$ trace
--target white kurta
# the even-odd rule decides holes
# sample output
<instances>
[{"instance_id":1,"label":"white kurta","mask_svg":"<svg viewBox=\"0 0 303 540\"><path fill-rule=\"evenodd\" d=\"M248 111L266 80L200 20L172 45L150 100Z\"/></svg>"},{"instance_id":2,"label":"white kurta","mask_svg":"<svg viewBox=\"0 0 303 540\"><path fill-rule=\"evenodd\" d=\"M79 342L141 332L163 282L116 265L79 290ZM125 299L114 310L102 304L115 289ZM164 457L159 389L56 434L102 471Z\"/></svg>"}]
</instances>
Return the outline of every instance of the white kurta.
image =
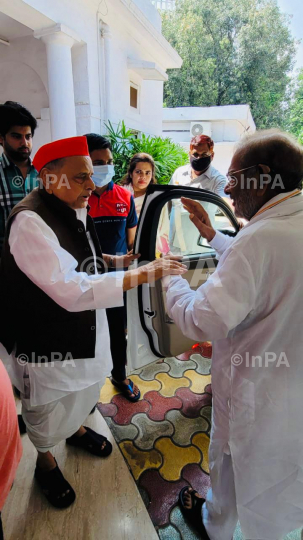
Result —
<instances>
[{"instance_id":1,"label":"white kurta","mask_svg":"<svg viewBox=\"0 0 303 540\"><path fill-rule=\"evenodd\" d=\"M303 437L302 422L303 400L303 304L302 279L303 257L303 196L298 195L255 217L241 230L235 239L224 240L217 234L213 245L222 253L216 271L196 292L191 290L186 280L180 277L171 278L167 294L167 305L170 314L185 335L199 341L209 340L213 342L212 376L213 404L212 434L209 454L212 496L209 508L213 515L222 516L230 503L220 489L224 454L231 454L235 491L235 504L244 535L249 540L277 540L303 525ZM211 540L230 540L222 532L222 536L210 536ZM277 201L286 195L279 195L269 202Z\"/></svg>"},{"instance_id":2,"label":"white kurta","mask_svg":"<svg viewBox=\"0 0 303 540\"><path fill-rule=\"evenodd\" d=\"M83 411L84 419L98 399L98 391L111 369L112 364L108 326L105 308L123 306L123 272L89 275L75 271L78 264L74 257L61 247L55 233L35 212L23 211L17 215L12 225L9 238L10 249L19 268L39 287L64 309L74 312L92 309L96 311L96 345L94 358L57 361L50 365L42 363L38 365L31 363L22 366L13 355L6 360L6 365L13 384L21 391L23 403L23 412L30 436L36 447L43 448L50 447L73 433L75 425L81 426L82 419L79 409ZM77 217L86 225L87 209L77 210ZM88 232L87 234L95 258L95 250ZM91 407L89 395L93 403ZM77 392L78 400L74 399ZM43 414L44 422L40 421Z\"/></svg>"}]
</instances>

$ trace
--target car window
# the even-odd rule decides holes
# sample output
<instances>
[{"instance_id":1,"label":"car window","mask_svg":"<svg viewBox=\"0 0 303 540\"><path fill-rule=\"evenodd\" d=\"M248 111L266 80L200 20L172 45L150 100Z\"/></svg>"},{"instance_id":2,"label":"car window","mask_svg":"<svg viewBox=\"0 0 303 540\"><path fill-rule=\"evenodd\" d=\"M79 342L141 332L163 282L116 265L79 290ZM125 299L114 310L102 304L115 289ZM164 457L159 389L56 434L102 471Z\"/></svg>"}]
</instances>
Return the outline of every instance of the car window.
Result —
<instances>
[{"instance_id":1,"label":"car window","mask_svg":"<svg viewBox=\"0 0 303 540\"><path fill-rule=\"evenodd\" d=\"M156 257L160 257L168 253L168 252L184 256L198 254L214 252L214 251L205 239L200 238L199 232L189 218L189 214L184 208L179 199L167 202L162 210L157 231L156 250ZM198 201L205 209L209 216L214 229L233 235L236 231L229 218L222 209L215 204L210 202Z\"/></svg>"}]
</instances>

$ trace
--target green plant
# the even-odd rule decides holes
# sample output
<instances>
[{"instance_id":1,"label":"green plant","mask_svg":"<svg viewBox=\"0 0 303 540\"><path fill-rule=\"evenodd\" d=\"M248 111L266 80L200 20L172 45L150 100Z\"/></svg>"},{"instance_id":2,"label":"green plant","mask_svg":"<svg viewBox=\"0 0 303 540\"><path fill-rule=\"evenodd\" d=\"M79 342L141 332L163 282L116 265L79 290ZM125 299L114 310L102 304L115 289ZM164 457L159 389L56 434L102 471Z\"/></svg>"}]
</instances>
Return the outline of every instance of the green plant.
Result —
<instances>
[{"instance_id":1,"label":"green plant","mask_svg":"<svg viewBox=\"0 0 303 540\"><path fill-rule=\"evenodd\" d=\"M188 155L182 147L168 138L155 137L147 136L143 134L141 138L137 138L131 130L126 128L123 120L115 129L109 120L106 126L108 133L107 135L112 145L116 174L113 181L119 182L127 172L130 161L134 154L139 153L148 153L153 157L156 167L156 179L159 184L167 184L170 180L175 170L188 162Z\"/></svg>"}]
</instances>

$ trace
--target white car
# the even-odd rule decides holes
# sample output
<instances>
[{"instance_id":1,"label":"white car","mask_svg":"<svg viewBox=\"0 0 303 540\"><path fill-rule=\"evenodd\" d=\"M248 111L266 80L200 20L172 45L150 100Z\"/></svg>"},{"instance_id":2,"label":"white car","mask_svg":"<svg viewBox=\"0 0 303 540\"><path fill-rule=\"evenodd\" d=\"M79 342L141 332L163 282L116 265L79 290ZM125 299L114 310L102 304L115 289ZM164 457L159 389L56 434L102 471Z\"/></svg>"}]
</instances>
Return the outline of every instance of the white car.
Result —
<instances>
[{"instance_id":1,"label":"white car","mask_svg":"<svg viewBox=\"0 0 303 540\"><path fill-rule=\"evenodd\" d=\"M164 254L159 251L159 246L166 244L171 252L180 254L183 258L183 262L188 264L189 270L184 276L190 283L193 289L197 289L216 268L217 262L215 250L203 239L199 235L198 231L189 218L189 214L184 211L180 200L182 196L190 198L200 202L206 209L210 217L214 228L234 237L239 231L239 223L230 208L221 197L209 191L181 186L150 185L146 194L139 220L134 247L134 253L140 253L141 257L132 267L151 261ZM193 341L184 336L167 314L166 305L166 295L162 288L162 283L161 279L152 285L147 284L127 292L128 334L128 369L129 373L159 358L176 356L188 350L194 345ZM165 243L161 242L165 237Z\"/></svg>"}]
</instances>

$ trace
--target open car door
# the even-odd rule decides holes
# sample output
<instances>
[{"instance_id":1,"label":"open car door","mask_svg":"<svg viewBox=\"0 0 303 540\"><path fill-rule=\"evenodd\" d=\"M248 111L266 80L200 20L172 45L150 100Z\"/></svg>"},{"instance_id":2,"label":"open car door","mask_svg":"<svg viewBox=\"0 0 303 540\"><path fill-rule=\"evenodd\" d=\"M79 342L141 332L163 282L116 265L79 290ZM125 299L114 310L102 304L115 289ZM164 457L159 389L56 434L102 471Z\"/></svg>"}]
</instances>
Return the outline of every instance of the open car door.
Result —
<instances>
[{"instance_id":1,"label":"open car door","mask_svg":"<svg viewBox=\"0 0 303 540\"><path fill-rule=\"evenodd\" d=\"M221 197L208 191L182 186L172 186L150 185L146 194L139 220L134 247L134 253L140 253L141 257L132 267L152 261L157 257L165 256L168 251L174 254L182 256L184 263L188 264L190 270L183 276L190 284L192 289L196 289L202 285L216 268L217 263L215 250L209 245L205 239L201 238L197 229L191 221L187 212L181 203L181 197L187 197L200 202L208 213L214 228L230 236L235 236L239 230L239 224L230 208ZM133 371L159 358L165 357L176 356L190 349L196 343L184 336L167 313L166 304L166 294L162 288L162 279L153 284L146 284L127 292L128 334L128 372Z\"/></svg>"}]
</instances>

